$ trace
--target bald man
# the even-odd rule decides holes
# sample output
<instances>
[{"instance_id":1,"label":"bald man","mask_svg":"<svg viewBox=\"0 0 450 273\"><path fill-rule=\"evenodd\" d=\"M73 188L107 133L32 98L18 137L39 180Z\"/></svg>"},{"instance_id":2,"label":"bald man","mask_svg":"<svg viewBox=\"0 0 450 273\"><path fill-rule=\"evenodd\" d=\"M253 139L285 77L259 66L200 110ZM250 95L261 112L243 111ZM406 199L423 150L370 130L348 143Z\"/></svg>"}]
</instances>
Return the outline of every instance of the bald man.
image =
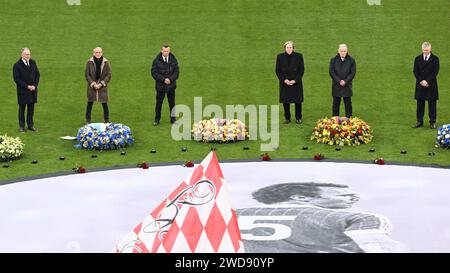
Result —
<instances>
[{"instance_id":1,"label":"bald man","mask_svg":"<svg viewBox=\"0 0 450 273\"><path fill-rule=\"evenodd\" d=\"M38 91L38 87L40 78L40 74L36 62L31 57L31 53L29 48L21 48L21 58L13 65L13 76L17 89L17 95L19 107L19 111L18 115L19 119L19 132L25 132L25 109L27 109L27 122L28 130L35 132L38 130L34 126L34 113L35 103L37 103Z\"/></svg>"},{"instance_id":2,"label":"bald man","mask_svg":"<svg viewBox=\"0 0 450 273\"><path fill-rule=\"evenodd\" d=\"M108 60L103 57L103 51L101 47L97 47L93 49L93 56L87 61L86 65L85 76L88 84L87 89L87 98L88 100L85 117L86 119L86 124L91 123L91 113L93 106L93 102L99 102L102 104L104 116L104 123L109 123L108 92L108 88L109 82L111 78L111 68Z\"/></svg>"}]
</instances>

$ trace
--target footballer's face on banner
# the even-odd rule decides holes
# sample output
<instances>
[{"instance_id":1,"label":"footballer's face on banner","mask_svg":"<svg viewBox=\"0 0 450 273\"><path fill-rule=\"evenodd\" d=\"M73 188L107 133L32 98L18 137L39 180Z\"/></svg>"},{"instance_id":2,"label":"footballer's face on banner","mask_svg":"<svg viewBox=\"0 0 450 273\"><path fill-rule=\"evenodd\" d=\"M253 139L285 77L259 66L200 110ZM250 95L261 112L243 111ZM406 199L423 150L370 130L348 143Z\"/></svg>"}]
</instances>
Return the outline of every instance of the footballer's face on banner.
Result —
<instances>
[{"instance_id":1,"label":"footballer's face on banner","mask_svg":"<svg viewBox=\"0 0 450 273\"><path fill-rule=\"evenodd\" d=\"M161 51L162 55L165 57L169 56L170 52L170 47L163 47Z\"/></svg>"},{"instance_id":2,"label":"footballer's face on banner","mask_svg":"<svg viewBox=\"0 0 450 273\"><path fill-rule=\"evenodd\" d=\"M329 187L320 187L320 196L313 198L309 201L310 204L315 205L321 207L333 209L340 209L351 208L352 204L358 201L359 199L358 195L354 192L347 188Z\"/></svg>"}]
</instances>

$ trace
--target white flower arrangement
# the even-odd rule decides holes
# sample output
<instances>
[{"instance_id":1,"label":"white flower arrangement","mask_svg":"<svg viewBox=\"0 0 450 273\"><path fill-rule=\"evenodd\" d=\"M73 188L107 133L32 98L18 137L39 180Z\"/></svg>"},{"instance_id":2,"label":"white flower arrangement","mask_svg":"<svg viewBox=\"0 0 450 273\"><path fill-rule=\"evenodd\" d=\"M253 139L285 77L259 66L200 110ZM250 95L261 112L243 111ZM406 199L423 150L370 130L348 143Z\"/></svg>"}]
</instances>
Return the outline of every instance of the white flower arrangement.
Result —
<instances>
[{"instance_id":1,"label":"white flower arrangement","mask_svg":"<svg viewBox=\"0 0 450 273\"><path fill-rule=\"evenodd\" d=\"M6 134L4 135L0 135L0 161L3 162L19 159L23 154L24 150L24 145L22 141L21 141L19 137L12 137L6 135Z\"/></svg>"},{"instance_id":2,"label":"white flower arrangement","mask_svg":"<svg viewBox=\"0 0 450 273\"><path fill-rule=\"evenodd\" d=\"M247 127L244 123L237 119L228 120L226 119L211 119L207 120L203 120L193 124L192 134L195 141L224 143L231 142L246 140L249 136Z\"/></svg>"}]
</instances>

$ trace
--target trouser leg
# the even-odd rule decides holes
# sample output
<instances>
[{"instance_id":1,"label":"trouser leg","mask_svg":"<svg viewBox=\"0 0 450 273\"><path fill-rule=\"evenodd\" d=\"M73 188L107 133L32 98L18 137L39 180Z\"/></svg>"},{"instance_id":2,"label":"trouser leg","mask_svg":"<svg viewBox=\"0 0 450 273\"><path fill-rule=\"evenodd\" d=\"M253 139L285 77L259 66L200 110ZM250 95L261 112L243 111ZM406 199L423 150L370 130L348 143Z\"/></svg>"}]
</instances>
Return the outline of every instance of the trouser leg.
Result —
<instances>
[{"instance_id":1,"label":"trouser leg","mask_svg":"<svg viewBox=\"0 0 450 273\"><path fill-rule=\"evenodd\" d=\"M35 104L33 103L29 104L27 104L27 124L28 128L33 128L34 126L34 119L33 121L34 113L34 108Z\"/></svg>"},{"instance_id":2,"label":"trouser leg","mask_svg":"<svg viewBox=\"0 0 450 273\"><path fill-rule=\"evenodd\" d=\"M86 118L86 122L91 122L91 114L93 106L93 102L88 102L87 104L85 118Z\"/></svg>"},{"instance_id":3,"label":"trouser leg","mask_svg":"<svg viewBox=\"0 0 450 273\"><path fill-rule=\"evenodd\" d=\"M425 100L417 100L417 107L416 114L417 122L423 123L424 112L425 108Z\"/></svg>"},{"instance_id":4,"label":"trouser leg","mask_svg":"<svg viewBox=\"0 0 450 273\"><path fill-rule=\"evenodd\" d=\"M290 120L291 118L290 108L290 104L288 103L283 103L284 111L285 120Z\"/></svg>"},{"instance_id":5,"label":"trouser leg","mask_svg":"<svg viewBox=\"0 0 450 273\"><path fill-rule=\"evenodd\" d=\"M302 118L302 103L295 103L295 112L296 120L301 120Z\"/></svg>"},{"instance_id":6,"label":"trouser leg","mask_svg":"<svg viewBox=\"0 0 450 273\"><path fill-rule=\"evenodd\" d=\"M24 128L25 126L25 112L26 104L19 104L18 115L19 122L19 126L20 128Z\"/></svg>"},{"instance_id":7,"label":"trouser leg","mask_svg":"<svg viewBox=\"0 0 450 273\"><path fill-rule=\"evenodd\" d=\"M161 117L161 110L163 101L165 96L165 92L161 91L156 91L156 96L155 113L155 121L158 122L160 121Z\"/></svg>"},{"instance_id":8,"label":"trouser leg","mask_svg":"<svg viewBox=\"0 0 450 273\"><path fill-rule=\"evenodd\" d=\"M337 97L333 96L332 113L333 116L339 116L339 111L341 99L341 97Z\"/></svg>"},{"instance_id":9,"label":"trouser leg","mask_svg":"<svg viewBox=\"0 0 450 273\"><path fill-rule=\"evenodd\" d=\"M173 90L168 92L167 91L168 105L169 103L170 117L171 121L174 121L175 117L174 113L172 111L174 110L175 104L175 90Z\"/></svg>"},{"instance_id":10,"label":"trouser leg","mask_svg":"<svg viewBox=\"0 0 450 273\"><path fill-rule=\"evenodd\" d=\"M103 110L104 116L104 120L107 124L109 121L109 108L107 103L102 103Z\"/></svg>"},{"instance_id":11,"label":"trouser leg","mask_svg":"<svg viewBox=\"0 0 450 273\"><path fill-rule=\"evenodd\" d=\"M344 97L344 101L346 117L349 118L352 116L352 104L351 97Z\"/></svg>"},{"instance_id":12,"label":"trouser leg","mask_svg":"<svg viewBox=\"0 0 450 273\"><path fill-rule=\"evenodd\" d=\"M437 101L435 100L430 100L428 101L429 113L429 119L430 123L434 123L436 122L437 112Z\"/></svg>"}]
</instances>

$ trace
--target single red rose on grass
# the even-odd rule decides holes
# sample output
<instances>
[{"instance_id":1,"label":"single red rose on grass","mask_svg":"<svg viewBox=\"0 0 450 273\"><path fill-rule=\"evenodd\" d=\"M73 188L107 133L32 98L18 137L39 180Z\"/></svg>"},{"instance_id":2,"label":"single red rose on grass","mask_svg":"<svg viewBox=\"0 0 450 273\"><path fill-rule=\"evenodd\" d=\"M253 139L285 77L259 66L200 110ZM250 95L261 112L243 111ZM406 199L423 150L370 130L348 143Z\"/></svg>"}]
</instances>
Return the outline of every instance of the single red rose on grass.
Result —
<instances>
[{"instance_id":1,"label":"single red rose on grass","mask_svg":"<svg viewBox=\"0 0 450 273\"><path fill-rule=\"evenodd\" d=\"M82 166L79 166L79 167L74 168L75 172L78 173L86 173L86 169Z\"/></svg>"},{"instance_id":2,"label":"single red rose on grass","mask_svg":"<svg viewBox=\"0 0 450 273\"><path fill-rule=\"evenodd\" d=\"M145 169L148 169L149 168L149 164L147 162L143 162L137 165L139 168Z\"/></svg>"},{"instance_id":3,"label":"single red rose on grass","mask_svg":"<svg viewBox=\"0 0 450 273\"><path fill-rule=\"evenodd\" d=\"M187 167L194 167L194 163L191 161L189 161L185 163L184 166Z\"/></svg>"},{"instance_id":4,"label":"single red rose on grass","mask_svg":"<svg viewBox=\"0 0 450 273\"><path fill-rule=\"evenodd\" d=\"M270 155L268 153L264 153L261 158L263 162L264 161L270 161L271 159Z\"/></svg>"},{"instance_id":5,"label":"single red rose on grass","mask_svg":"<svg viewBox=\"0 0 450 273\"><path fill-rule=\"evenodd\" d=\"M322 154L321 153L314 155L313 159L316 160L321 160L325 158L326 157Z\"/></svg>"},{"instance_id":6,"label":"single red rose on grass","mask_svg":"<svg viewBox=\"0 0 450 273\"><path fill-rule=\"evenodd\" d=\"M378 158L374 160L374 163L380 165L384 165L385 164L385 160L382 158Z\"/></svg>"}]
</instances>

